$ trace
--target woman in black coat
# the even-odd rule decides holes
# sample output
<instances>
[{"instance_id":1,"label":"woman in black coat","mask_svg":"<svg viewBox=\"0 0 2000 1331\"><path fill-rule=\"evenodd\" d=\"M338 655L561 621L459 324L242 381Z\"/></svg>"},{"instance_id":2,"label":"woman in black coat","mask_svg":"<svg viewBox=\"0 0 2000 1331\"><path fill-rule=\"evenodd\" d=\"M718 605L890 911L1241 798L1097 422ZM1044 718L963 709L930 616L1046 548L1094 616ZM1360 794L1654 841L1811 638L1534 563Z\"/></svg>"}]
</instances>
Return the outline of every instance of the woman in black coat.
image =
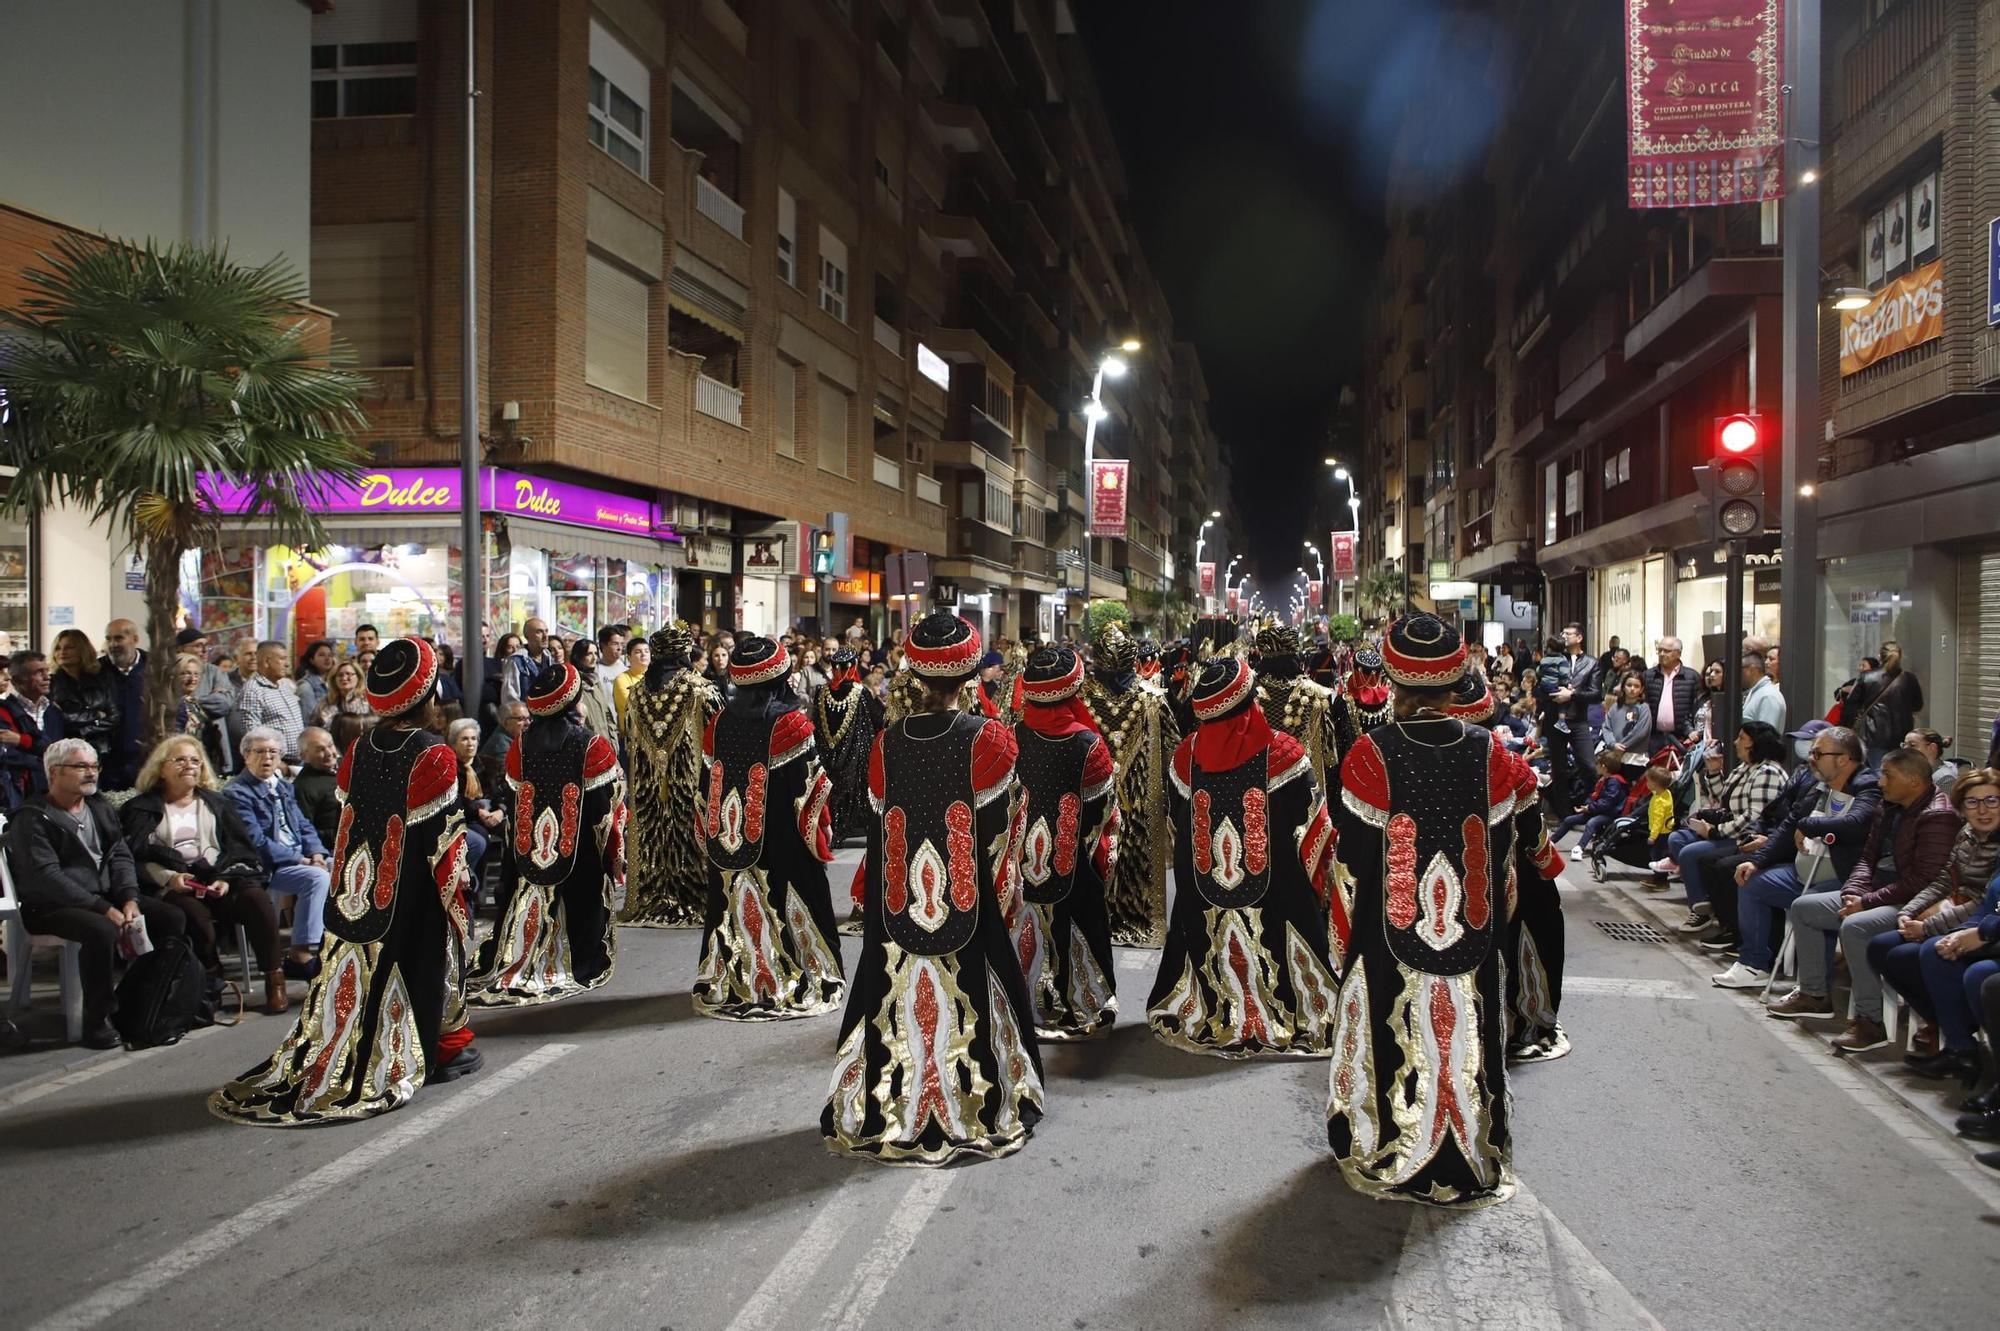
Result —
<instances>
[{"instance_id":1,"label":"woman in black coat","mask_svg":"<svg viewBox=\"0 0 2000 1331\"><path fill-rule=\"evenodd\" d=\"M1924 696L1918 676L1904 668L1900 646L1892 641L1884 643L1881 669L1865 672L1842 703L1841 723L1859 734L1870 769L1877 769L1886 754L1902 746L1904 738L1916 725L1916 714L1924 709Z\"/></svg>"},{"instance_id":2,"label":"woman in black coat","mask_svg":"<svg viewBox=\"0 0 2000 1331\"><path fill-rule=\"evenodd\" d=\"M49 694L64 719L66 736L85 739L107 761L115 744L122 712L116 675L100 668L98 654L86 632L71 628L57 634Z\"/></svg>"}]
</instances>

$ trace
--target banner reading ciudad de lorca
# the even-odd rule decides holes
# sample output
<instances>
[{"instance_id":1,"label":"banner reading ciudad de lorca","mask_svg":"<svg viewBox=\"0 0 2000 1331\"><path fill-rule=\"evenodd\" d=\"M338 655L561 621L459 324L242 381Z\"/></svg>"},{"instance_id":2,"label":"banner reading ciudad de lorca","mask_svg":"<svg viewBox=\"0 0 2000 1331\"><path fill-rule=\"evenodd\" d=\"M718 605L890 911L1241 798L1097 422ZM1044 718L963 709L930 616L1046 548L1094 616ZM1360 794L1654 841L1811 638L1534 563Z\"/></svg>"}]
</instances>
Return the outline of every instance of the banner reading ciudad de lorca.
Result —
<instances>
[{"instance_id":1,"label":"banner reading ciudad de lorca","mask_svg":"<svg viewBox=\"0 0 2000 1331\"><path fill-rule=\"evenodd\" d=\"M1628 201L1633 208L1714 206L1781 198L1784 193L1782 29L1783 0L1626 0L1628 131Z\"/></svg>"}]
</instances>

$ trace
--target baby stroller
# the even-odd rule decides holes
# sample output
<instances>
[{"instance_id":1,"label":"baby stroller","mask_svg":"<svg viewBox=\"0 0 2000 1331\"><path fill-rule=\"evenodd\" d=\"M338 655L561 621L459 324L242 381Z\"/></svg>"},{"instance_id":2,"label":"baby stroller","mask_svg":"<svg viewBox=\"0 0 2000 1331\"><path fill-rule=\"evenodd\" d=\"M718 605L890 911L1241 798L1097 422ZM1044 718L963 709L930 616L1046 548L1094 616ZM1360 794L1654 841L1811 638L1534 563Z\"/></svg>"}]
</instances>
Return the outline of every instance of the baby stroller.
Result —
<instances>
[{"instance_id":1,"label":"baby stroller","mask_svg":"<svg viewBox=\"0 0 2000 1331\"><path fill-rule=\"evenodd\" d=\"M1642 778L1634 780L1620 814L1601 831L1595 842L1582 848L1582 852L1591 861L1593 880L1604 881L1604 863L1607 859L1635 867L1651 869L1651 843L1647 805L1651 796L1651 789ZM1676 823L1686 814L1694 801L1693 766L1684 762L1685 751L1682 745L1673 742L1653 754L1649 765L1665 767L1673 776L1669 789L1674 798Z\"/></svg>"}]
</instances>

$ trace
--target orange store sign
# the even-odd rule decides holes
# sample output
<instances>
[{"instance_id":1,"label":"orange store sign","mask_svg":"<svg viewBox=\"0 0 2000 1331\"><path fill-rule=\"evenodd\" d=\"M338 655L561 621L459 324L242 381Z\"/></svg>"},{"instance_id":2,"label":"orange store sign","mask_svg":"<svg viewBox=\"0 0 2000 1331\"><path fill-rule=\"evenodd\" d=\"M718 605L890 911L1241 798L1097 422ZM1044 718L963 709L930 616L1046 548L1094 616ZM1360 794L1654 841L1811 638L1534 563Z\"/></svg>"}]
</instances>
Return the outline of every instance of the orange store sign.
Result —
<instances>
[{"instance_id":1,"label":"orange store sign","mask_svg":"<svg viewBox=\"0 0 2000 1331\"><path fill-rule=\"evenodd\" d=\"M1886 357L1940 337L1944 333L1942 263L1939 258L1887 284L1865 308L1841 312L1841 375L1850 375Z\"/></svg>"}]
</instances>

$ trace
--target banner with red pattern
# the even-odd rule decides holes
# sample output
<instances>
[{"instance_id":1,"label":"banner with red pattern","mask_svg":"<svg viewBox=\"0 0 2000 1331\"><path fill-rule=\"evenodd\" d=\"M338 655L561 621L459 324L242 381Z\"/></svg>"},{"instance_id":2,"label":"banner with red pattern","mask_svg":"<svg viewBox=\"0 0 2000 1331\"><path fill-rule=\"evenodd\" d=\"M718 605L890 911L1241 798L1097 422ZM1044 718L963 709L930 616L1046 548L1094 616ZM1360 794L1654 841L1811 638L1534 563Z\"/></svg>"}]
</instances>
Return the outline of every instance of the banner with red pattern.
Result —
<instances>
[{"instance_id":1,"label":"banner with red pattern","mask_svg":"<svg viewBox=\"0 0 2000 1331\"><path fill-rule=\"evenodd\" d=\"M1212 562L1199 562L1198 567L1198 578L1199 594L1204 597L1214 596L1216 579L1216 564Z\"/></svg>"},{"instance_id":2,"label":"banner with red pattern","mask_svg":"<svg viewBox=\"0 0 2000 1331\"><path fill-rule=\"evenodd\" d=\"M1090 522L1092 535L1120 539L1127 536L1127 495L1129 475L1129 462L1125 460L1092 460L1090 483Z\"/></svg>"},{"instance_id":3,"label":"banner with red pattern","mask_svg":"<svg viewBox=\"0 0 2000 1331\"><path fill-rule=\"evenodd\" d=\"M1356 538L1353 533L1345 532L1330 532L1331 576L1337 581L1353 580L1356 575Z\"/></svg>"},{"instance_id":4,"label":"banner with red pattern","mask_svg":"<svg viewBox=\"0 0 2000 1331\"><path fill-rule=\"evenodd\" d=\"M1625 0L1628 121L1628 201L1633 209L1716 206L1781 198L1784 194L1783 0Z\"/></svg>"}]
</instances>

